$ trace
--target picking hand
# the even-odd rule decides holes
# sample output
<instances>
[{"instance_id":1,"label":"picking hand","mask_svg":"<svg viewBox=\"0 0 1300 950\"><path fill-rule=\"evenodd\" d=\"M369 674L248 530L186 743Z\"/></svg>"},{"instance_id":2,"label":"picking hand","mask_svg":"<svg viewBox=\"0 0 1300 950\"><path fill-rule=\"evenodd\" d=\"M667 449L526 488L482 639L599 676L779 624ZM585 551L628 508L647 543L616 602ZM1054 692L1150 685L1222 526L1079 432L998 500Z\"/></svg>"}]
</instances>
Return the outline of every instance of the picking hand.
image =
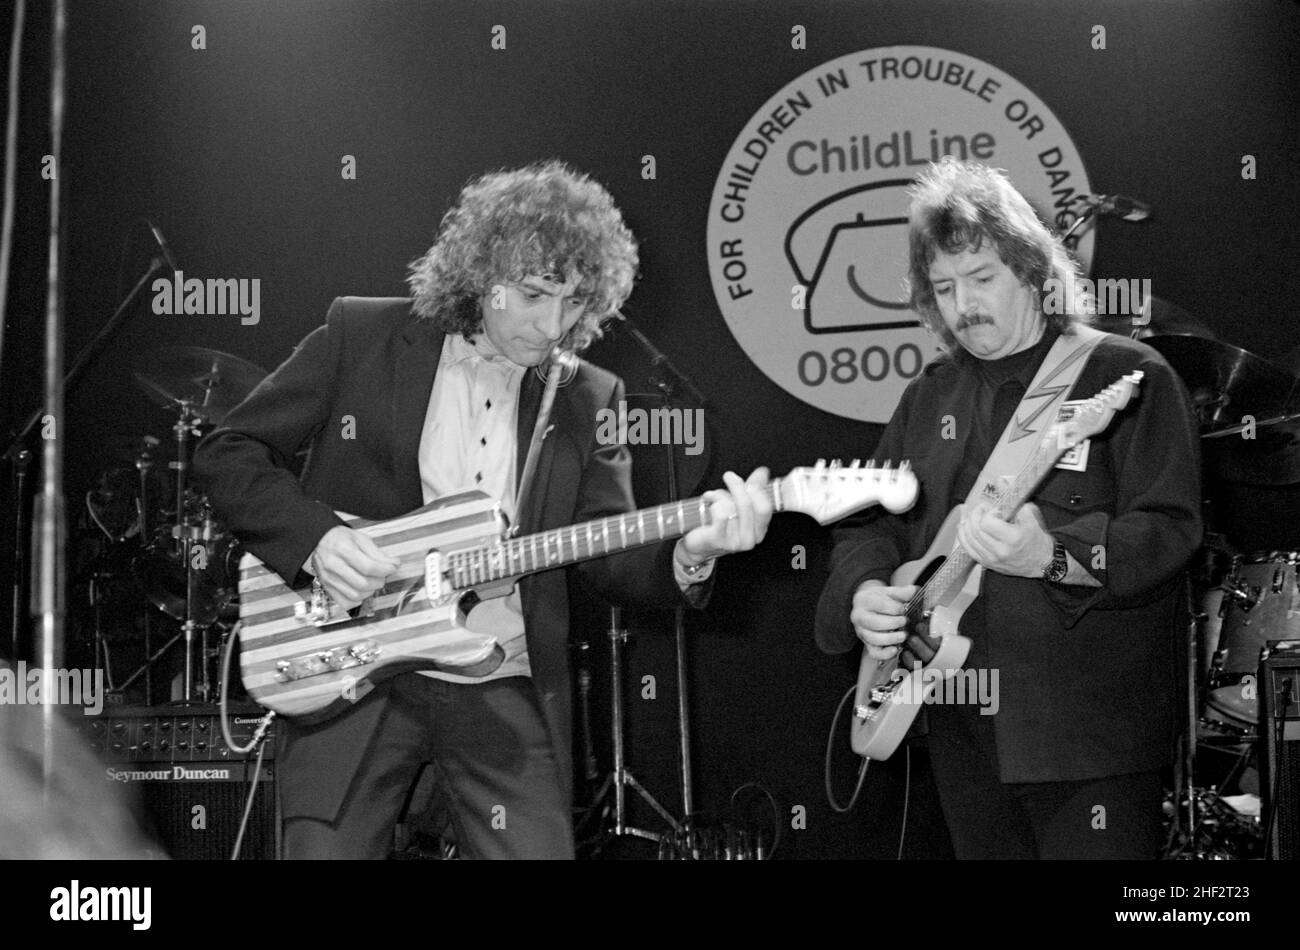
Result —
<instances>
[{"instance_id":1,"label":"picking hand","mask_svg":"<svg viewBox=\"0 0 1300 950\"><path fill-rule=\"evenodd\" d=\"M869 656L877 660L886 660L897 654L901 643L906 639L907 605L918 589L916 585L901 587L891 587L878 580L868 580L858 587L853 596L850 620L858 637L863 641Z\"/></svg>"},{"instance_id":2,"label":"picking hand","mask_svg":"<svg viewBox=\"0 0 1300 950\"><path fill-rule=\"evenodd\" d=\"M351 609L384 585L384 581L400 566L400 561L385 554L371 538L363 533L341 525L330 529L319 541L306 566L325 587L332 598L345 609Z\"/></svg>"}]
</instances>

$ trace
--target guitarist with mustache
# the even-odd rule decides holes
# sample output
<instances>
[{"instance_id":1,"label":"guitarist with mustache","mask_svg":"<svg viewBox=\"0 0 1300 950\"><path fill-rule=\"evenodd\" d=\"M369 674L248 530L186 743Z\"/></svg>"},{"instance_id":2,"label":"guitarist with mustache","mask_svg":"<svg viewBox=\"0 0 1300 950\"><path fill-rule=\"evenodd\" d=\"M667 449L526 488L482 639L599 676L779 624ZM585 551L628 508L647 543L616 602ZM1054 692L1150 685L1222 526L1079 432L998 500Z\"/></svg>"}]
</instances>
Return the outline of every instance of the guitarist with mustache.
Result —
<instances>
[{"instance_id":1,"label":"guitarist with mustache","mask_svg":"<svg viewBox=\"0 0 1300 950\"><path fill-rule=\"evenodd\" d=\"M1040 433L1056 421L1035 413L1054 393L1030 388L1060 338L1064 347L1091 345L1068 398L1087 399L1136 369L1144 373L1137 396L1100 432L1056 464L1010 521L992 514L987 488L962 514L956 539L984 570L981 589L960 619L960 634L972 641L964 671L984 674L997 687L996 703L934 701L925 706L931 767L956 854L960 859L1155 858L1162 842L1162 770L1173 761L1179 709L1179 641L1187 635L1184 566L1201 542L1199 452L1191 408L1181 381L1156 351L1139 342L1090 329L1090 303L1082 293L1050 294L1051 288L1076 288L1077 268L1001 171L949 158L927 168L912 188L909 215L911 305L947 349L909 385L876 450L877 457L911 458L922 486L918 505L901 518L872 513L847 520L836 530L830 576L818 605L816 635L822 650L840 654L861 640L871 659L896 657L907 637L906 605L918 587L889 586L896 568L923 555L952 509L965 502L1009 423Z\"/></svg>"},{"instance_id":2,"label":"guitarist with mustache","mask_svg":"<svg viewBox=\"0 0 1300 950\"><path fill-rule=\"evenodd\" d=\"M557 161L483 176L465 186L432 248L410 267L411 298L337 298L326 321L199 446L194 462L217 514L259 559L290 584L303 572L314 576L340 605L354 605L380 588L399 565L367 535L346 526L334 511L377 520L392 519L448 495L476 488L499 500L504 513L526 534L634 510L627 446L602 443L597 434L599 413L617 409L625 394L620 379L573 356L549 363L555 351L577 355L600 335L632 290L638 259L635 241L605 188ZM431 762L446 796L460 853L474 858L573 858L572 780L567 571L552 570L524 578L510 596L483 600L468 616L468 628L495 636L506 654L496 672L476 680L446 672L398 674L322 725L284 721L276 763L287 858L386 858L396 822L422 764ZM708 492L708 521L679 539L585 562L574 569L589 585L615 602L664 607L703 605L714 557L751 548L764 536L772 512L765 469L744 480L727 472L727 490ZM300 481L289 466L303 445L311 451Z\"/></svg>"}]
</instances>

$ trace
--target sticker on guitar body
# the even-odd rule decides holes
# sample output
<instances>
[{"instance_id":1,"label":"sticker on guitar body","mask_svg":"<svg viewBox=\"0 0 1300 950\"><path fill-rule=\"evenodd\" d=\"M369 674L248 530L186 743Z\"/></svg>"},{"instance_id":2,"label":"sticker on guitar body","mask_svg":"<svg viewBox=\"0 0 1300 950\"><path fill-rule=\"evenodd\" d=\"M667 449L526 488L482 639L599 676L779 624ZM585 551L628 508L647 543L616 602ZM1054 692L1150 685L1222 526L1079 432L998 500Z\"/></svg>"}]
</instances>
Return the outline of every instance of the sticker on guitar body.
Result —
<instances>
[{"instance_id":1,"label":"sticker on guitar body","mask_svg":"<svg viewBox=\"0 0 1300 950\"><path fill-rule=\"evenodd\" d=\"M1058 469L1080 472L1086 471L1091 439L1083 439L1071 448L1067 449L1055 466ZM1086 404L1088 400L1071 400L1061 404L1058 411L1058 422L1065 422L1073 418L1080 409ZM1065 433L1064 428L1058 432Z\"/></svg>"}]
</instances>

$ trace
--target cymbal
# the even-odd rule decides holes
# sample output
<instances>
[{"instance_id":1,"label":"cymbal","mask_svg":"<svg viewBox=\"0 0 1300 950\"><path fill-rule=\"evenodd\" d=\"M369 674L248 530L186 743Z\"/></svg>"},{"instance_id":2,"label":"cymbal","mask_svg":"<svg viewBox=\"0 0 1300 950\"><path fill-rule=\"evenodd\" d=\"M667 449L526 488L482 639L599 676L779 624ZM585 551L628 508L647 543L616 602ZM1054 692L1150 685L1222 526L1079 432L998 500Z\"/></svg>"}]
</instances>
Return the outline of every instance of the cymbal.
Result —
<instances>
[{"instance_id":1,"label":"cymbal","mask_svg":"<svg viewBox=\"0 0 1300 950\"><path fill-rule=\"evenodd\" d=\"M200 347L168 346L151 350L138 360L133 375L137 382L159 406L170 409L188 408L191 415L206 423L219 424L268 374L261 367L233 355Z\"/></svg>"},{"instance_id":2,"label":"cymbal","mask_svg":"<svg viewBox=\"0 0 1300 950\"><path fill-rule=\"evenodd\" d=\"M1102 312L1096 315L1093 325L1096 329L1144 340L1154 336L1183 334L1215 339L1215 335L1206 322L1166 299L1155 295L1150 295L1145 298L1144 310L1140 318L1124 313L1111 314Z\"/></svg>"},{"instance_id":3,"label":"cymbal","mask_svg":"<svg viewBox=\"0 0 1300 950\"><path fill-rule=\"evenodd\" d=\"M1187 385L1199 422L1205 459L1211 469L1227 481L1253 485L1282 485L1300 482L1300 419L1294 402L1297 378L1282 367L1240 348L1221 342L1184 334L1150 336L1144 341L1163 355ZM1245 426L1245 416L1253 418L1254 426Z\"/></svg>"},{"instance_id":4,"label":"cymbal","mask_svg":"<svg viewBox=\"0 0 1300 950\"><path fill-rule=\"evenodd\" d=\"M1288 414L1297 380L1292 373L1243 349L1218 341L1188 334L1167 334L1148 337L1144 341L1162 354L1187 385L1205 437L1241 425L1244 416L1249 415L1259 422Z\"/></svg>"}]
</instances>

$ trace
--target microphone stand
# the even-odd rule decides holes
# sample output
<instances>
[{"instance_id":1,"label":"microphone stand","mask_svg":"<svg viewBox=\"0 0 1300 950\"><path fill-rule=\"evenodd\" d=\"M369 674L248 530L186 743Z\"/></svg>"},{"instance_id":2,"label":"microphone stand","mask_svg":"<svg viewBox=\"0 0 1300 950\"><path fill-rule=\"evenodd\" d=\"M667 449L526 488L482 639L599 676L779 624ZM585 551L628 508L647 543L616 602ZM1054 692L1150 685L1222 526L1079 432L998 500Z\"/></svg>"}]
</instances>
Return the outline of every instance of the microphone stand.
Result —
<instances>
[{"instance_id":1,"label":"microphone stand","mask_svg":"<svg viewBox=\"0 0 1300 950\"><path fill-rule=\"evenodd\" d=\"M65 427L63 371L64 366L63 275L60 184L58 176L51 182L47 280L45 362L45 410L54 427L42 446L42 491L35 502L33 546L36 562L32 588L31 611L39 620L36 660L50 683L63 660L64 637L66 562L66 515L62 492ZM66 0L55 0L53 9L51 85L51 150L57 169L60 162L65 101L66 53ZM41 690L42 747L41 751L43 803L48 804L54 791L55 767L55 690Z\"/></svg>"},{"instance_id":2,"label":"microphone stand","mask_svg":"<svg viewBox=\"0 0 1300 950\"><path fill-rule=\"evenodd\" d=\"M14 659L19 658L22 626L22 594L26 564L26 545L22 542L26 531L26 511L25 498L27 470L32 456L24 445L46 412L46 406L34 411L10 443L4 454L13 466L15 486L15 530L13 584L13 607L11 621L11 643ZM110 319L98 333L84 345L63 378L60 394L68 392L90 363L99 353L124 320L130 308L155 274L166 266L161 258L155 256L147 270L116 309ZM47 391L47 405L51 402ZM62 414L60 404L59 422Z\"/></svg>"},{"instance_id":3,"label":"microphone stand","mask_svg":"<svg viewBox=\"0 0 1300 950\"><path fill-rule=\"evenodd\" d=\"M679 773L684 818L688 823L694 813L690 710L689 703L688 660L683 608L674 608L674 626L678 696L679 742ZM677 368L628 318L625 323L633 337L651 357L651 365L661 372L650 381L660 394L666 419L673 400L679 389L702 410L709 408L708 401L684 373ZM664 443L668 489L667 502L680 501L675 448L669 440Z\"/></svg>"},{"instance_id":4,"label":"microphone stand","mask_svg":"<svg viewBox=\"0 0 1300 950\"><path fill-rule=\"evenodd\" d=\"M1088 204L1083 212L1077 216L1066 231L1061 236L1061 242L1069 247L1068 242L1071 237L1083 224L1096 216L1098 210L1098 206L1094 204Z\"/></svg>"}]
</instances>

